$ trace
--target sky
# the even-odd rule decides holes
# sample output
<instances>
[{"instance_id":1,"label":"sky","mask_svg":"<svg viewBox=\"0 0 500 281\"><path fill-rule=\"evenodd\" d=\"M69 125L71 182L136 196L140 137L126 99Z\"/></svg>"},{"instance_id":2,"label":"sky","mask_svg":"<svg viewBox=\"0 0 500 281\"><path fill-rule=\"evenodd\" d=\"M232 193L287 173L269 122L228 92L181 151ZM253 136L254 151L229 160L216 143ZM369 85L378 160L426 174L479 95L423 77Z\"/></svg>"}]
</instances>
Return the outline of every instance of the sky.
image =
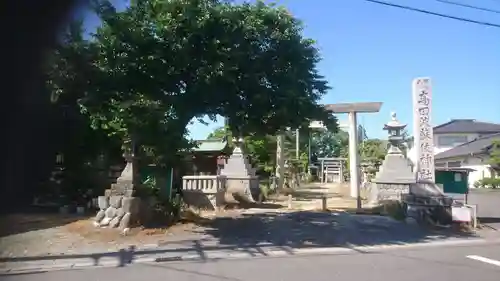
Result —
<instances>
[{"instance_id":1,"label":"sky","mask_svg":"<svg viewBox=\"0 0 500 281\"><path fill-rule=\"evenodd\" d=\"M380 112L360 114L357 119L365 128L369 138L385 138L386 134L381 128L389 121L391 112L396 112L399 121L408 124L408 129L412 131L412 101L411 84L413 79L419 77L430 77L432 82L432 124L438 125L453 119L474 119L486 122L500 123L500 27L490 27L372 3L362 0L278 0L273 2L284 6L304 24L304 36L315 40L323 58L318 67L319 71L327 80L332 89L324 96L322 103L367 102L383 102ZM499 11L499 13L480 11L448 4L435 0L385 0L387 2L478 21L500 24L500 1L496 0L460 0L452 1ZM191 138L203 139L214 129L223 125L222 119L207 126L196 122L189 127ZM125 0L116 0L118 5L125 5ZM96 24L94 19L89 19L89 26ZM342 123L347 117L340 115L339 119Z\"/></svg>"}]
</instances>

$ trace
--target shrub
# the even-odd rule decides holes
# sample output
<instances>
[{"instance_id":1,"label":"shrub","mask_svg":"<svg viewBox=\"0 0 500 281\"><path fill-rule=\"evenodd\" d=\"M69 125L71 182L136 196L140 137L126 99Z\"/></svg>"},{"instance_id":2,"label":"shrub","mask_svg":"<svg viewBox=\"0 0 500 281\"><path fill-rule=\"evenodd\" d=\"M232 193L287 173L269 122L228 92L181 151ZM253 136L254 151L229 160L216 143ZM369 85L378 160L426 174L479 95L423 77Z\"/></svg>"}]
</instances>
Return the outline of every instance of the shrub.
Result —
<instances>
[{"instance_id":1,"label":"shrub","mask_svg":"<svg viewBox=\"0 0 500 281\"><path fill-rule=\"evenodd\" d=\"M484 188L490 188L495 189L500 188L500 178L496 178L488 177L486 178L484 178L478 181L477 182L478 186ZM476 184L475 185L476 187Z\"/></svg>"},{"instance_id":2,"label":"shrub","mask_svg":"<svg viewBox=\"0 0 500 281\"><path fill-rule=\"evenodd\" d=\"M395 200L388 200L383 202L382 201L382 206L383 210L382 213L387 215L397 220L404 220L406 217L406 208L405 204L399 201Z\"/></svg>"}]
</instances>

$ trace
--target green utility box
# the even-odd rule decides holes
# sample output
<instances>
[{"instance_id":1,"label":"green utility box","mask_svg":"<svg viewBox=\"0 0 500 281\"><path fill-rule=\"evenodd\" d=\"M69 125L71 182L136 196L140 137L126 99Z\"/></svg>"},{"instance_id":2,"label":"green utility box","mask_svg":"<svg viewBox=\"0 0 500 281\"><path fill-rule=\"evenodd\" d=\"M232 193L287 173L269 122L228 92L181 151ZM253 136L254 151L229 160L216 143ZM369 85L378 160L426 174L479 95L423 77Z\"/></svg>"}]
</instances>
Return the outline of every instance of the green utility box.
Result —
<instances>
[{"instance_id":1,"label":"green utility box","mask_svg":"<svg viewBox=\"0 0 500 281\"><path fill-rule=\"evenodd\" d=\"M443 192L445 193L464 194L468 194L469 189L468 186L468 179L469 173L473 169L461 168L449 168L447 169L436 169L435 174L435 180L436 184L441 184L443 187Z\"/></svg>"},{"instance_id":2,"label":"green utility box","mask_svg":"<svg viewBox=\"0 0 500 281\"><path fill-rule=\"evenodd\" d=\"M156 167L153 165L148 165L140 168L139 172L141 180L143 183L149 179L153 179L156 181L156 185L159 189L159 192L162 197L165 198L171 199L172 195L173 175L173 169L166 169L164 173L160 175L156 172Z\"/></svg>"}]
</instances>

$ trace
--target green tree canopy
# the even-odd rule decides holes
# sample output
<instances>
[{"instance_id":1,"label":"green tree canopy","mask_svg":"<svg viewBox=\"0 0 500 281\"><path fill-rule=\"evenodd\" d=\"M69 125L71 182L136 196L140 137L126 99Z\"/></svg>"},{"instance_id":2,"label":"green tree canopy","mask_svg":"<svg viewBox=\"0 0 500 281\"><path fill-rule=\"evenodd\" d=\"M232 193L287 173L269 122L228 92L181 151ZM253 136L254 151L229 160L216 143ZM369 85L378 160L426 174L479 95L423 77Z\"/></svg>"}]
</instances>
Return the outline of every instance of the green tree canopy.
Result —
<instances>
[{"instance_id":1,"label":"green tree canopy","mask_svg":"<svg viewBox=\"0 0 500 281\"><path fill-rule=\"evenodd\" d=\"M347 157L348 149L348 145L349 137L347 132L340 130L336 132L331 131L327 130L328 131L316 131L312 133L311 140L311 152L315 155L320 158L327 157Z\"/></svg>"},{"instance_id":2,"label":"green tree canopy","mask_svg":"<svg viewBox=\"0 0 500 281\"><path fill-rule=\"evenodd\" d=\"M364 160L375 161L382 161L385 157L387 153L387 145L388 145L387 141L385 141L378 139L367 139L360 144L360 152L361 158Z\"/></svg>"},{"instance_id":3,"label":"green tree canopy","mask_svg":"<svg viewBox=\"0 0 500 281\"><path fill-rule=\"evenodd\" d=\"M231 131L244 135L266 136L288 127L305 128L311 120L319 120L331 128L336 129L336 119L318 103L328 89L326 81L318 74L317 67L320 57L313 41L303 37L301 23L281 7L267 5L262 2L237 4L215 0L147 0L137 1L120 13L107 0L96 0L93 5L103 23L88 41L81 38L65 44L75 44L71 57L60 57L58 64L63 65L67 59L75 68L60 68L67 72L50 86L58 96L69 91L71 86L82 92L78 102L82 112L89 118L93 128L106 131L109 135L124 140L134 139L144 148L145 153L159 163L170 163L178 158L178 152L191 146L186 137L187 133L186 127L190 120L207 115L214 119L216 115L227 117Z\"/></svg>"},{"instance_id":4,"label":"green tree canopy","mask_svg":"<svg viewBox=\"0 0 500 281\"><path fill-rule=\"evenodd\" d=\"M229 140L232 136L231 134L228 130L228 128L224 127L219 127L215 129L207 136L207 140L220 139L228 138Z\"/></svg>"},{"instance_id":5,"label":"green tree canopy","mask_svg":"<svg viewBox=\"0 0 500 281\"><path fill-rule=\"evenodd\" d=\"M490 157L488 162L495 171L500 172L500 140L498 140L493 142L491 148L489 149L489 153Z\"/></svg>"}]
</instances>

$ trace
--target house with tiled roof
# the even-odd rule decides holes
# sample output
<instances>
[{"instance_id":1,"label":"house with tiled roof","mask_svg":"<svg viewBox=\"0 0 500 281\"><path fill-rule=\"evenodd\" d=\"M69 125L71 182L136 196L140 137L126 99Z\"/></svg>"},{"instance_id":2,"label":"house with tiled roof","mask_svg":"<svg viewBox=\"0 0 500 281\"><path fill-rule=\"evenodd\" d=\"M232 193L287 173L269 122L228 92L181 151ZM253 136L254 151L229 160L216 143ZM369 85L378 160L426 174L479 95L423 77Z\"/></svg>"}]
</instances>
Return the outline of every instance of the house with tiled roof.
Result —
<instances>
[{"instance_id":1,"label":"house with tiled roof","mask_svg":"<svg viewBox=\"0 0 500 281\"><path fill-rule=\"evenodd\" d=\"M443 152L451 149L463 144L468 143L486 136L493 134L500 133L500 124L491 123L478 121L473 119L454 119L446 123L437 126L433 128L434 138L434 144L436 156Z\"/></svg>"},{"instance_id":2,"label":"house with tiled roof","mask_svg":"<svg viewBox=\"0 0 500 281\"><path fill-rule=\"evenodd\" d=\"M489 155L493 142L500 139L500 124L491 123L478 121L473 119L455 119L437 126L433 127L434 139L435 168L468 168L474 170L469 173L469 187L473 188L475 182L485 177L490 177L495 173L488 163Z\"/></svg>"}]
</instances>

